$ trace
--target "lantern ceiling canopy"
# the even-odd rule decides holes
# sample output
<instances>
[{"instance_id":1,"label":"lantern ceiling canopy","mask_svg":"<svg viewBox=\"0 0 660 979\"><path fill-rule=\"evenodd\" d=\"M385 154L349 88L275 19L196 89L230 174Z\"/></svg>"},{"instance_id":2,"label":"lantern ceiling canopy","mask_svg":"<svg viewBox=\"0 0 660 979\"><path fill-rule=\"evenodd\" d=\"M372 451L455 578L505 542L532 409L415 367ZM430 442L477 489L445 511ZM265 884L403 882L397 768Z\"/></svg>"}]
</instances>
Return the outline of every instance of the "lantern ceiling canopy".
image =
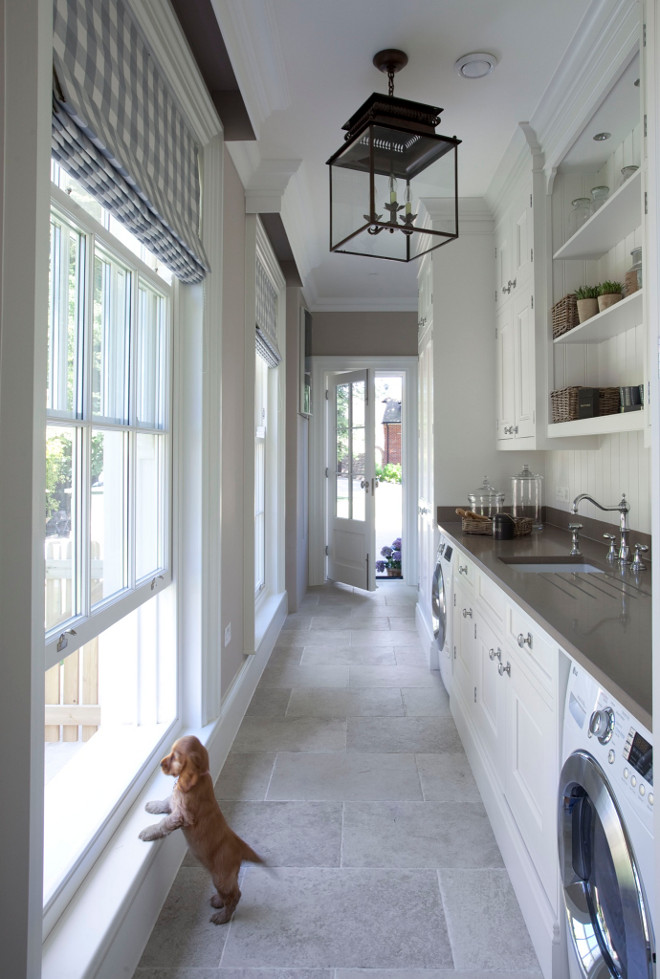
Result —
<instances>
[{"instance_id":1,"label":"lantern ceiling canopy","mask_svg":"<svg viewBox=\"0 0 660 979\"><path fill-rule=\"evenodd\" d=\"M434 131L440 120L441 108L393 97L393 77L408 61L404 52L388 49L377 54L372 62L389 77L389 95L373 94L354 114L343 127L347 132L344 145L327 161L330 171L330 250L407 262L458 237L457 138L438 135ZM419 201L421 197L443 198L447 205L439 227L423 227L419 212Z\"/></svg>"}]
</instances>

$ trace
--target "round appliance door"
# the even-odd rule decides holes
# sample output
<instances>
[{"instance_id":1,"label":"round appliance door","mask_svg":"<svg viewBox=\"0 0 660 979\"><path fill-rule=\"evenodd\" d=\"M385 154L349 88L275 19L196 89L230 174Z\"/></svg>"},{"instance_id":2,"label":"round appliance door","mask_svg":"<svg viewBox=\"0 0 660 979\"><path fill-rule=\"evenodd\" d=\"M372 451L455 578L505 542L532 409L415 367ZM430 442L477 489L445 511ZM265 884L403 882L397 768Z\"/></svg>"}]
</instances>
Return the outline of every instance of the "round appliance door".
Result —
<instances>
[{"instance_id":1,"label":"round appliance door","mask_svg":"<svg viewBox=\"0 0 660 979\"><path fill-rule=\"evenodd\" d=\"M572 977L588 977L592 979L653 979L653 942L650 915L634 853L618 806L604 772L592 756L585 751L576 751L565 761L560 779L558 825L559 854L569 947L568 951Z\"/></svg>"},{"instance_id":2,"label":"round appliance door","mask_svg":"<svg viewBox=\"0 0 660 979\"><path fill-rule=\"evenodd\" d=\"M447 620L446 594L442 563L441 552L439 549L436 559L436 563L432 579L431 614L434 637L441 651L444 647L446 634Z\"/></svg>"}]
</instances>

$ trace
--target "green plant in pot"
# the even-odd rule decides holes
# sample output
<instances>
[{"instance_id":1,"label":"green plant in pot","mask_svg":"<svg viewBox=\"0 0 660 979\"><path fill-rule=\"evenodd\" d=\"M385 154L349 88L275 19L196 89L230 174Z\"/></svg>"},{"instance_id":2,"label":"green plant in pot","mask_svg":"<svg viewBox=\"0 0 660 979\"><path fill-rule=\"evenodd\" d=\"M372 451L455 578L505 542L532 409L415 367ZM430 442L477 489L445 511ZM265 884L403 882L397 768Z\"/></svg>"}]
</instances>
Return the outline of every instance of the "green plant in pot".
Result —
<instances>
[{"instance_id":1,"label":"green plant in pot","mask_svg":"<svg viewBox=\"0 0 660 979\"><path fill-rule=\"evenodd\" d=\"M623 290L620 282L607 280L599 284L598 289L598 302L599 312L621 300Z\"/></svg>"},{"instance_id":2,"label":"green plant in pot","mask_svg":"<svg viewBox=\"0 0 660 979\"><path fill-rule=\"evenodd\" d=\"M597 314L599 310L598 301L598 286L583 286L575 290L575 295L577 302L578 318L580 323Z\"/></svg>"}]
</instances>

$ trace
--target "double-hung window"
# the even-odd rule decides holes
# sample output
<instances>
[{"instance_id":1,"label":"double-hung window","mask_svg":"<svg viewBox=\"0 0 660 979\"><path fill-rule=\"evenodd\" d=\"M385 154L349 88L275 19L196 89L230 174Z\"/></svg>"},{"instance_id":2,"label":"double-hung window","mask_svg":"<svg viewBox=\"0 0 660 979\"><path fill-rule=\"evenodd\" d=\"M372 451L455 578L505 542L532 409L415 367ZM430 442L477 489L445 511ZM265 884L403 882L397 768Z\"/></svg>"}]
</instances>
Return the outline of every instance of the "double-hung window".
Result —
<instances>
[{"instance_id":1,"label":"double-hung window","mask_svg":"<svg viewBox=\"0 0 660 979\"><path fill-rule=\"evenodd\" d=\"M171 435L170 416L172 305L170 276L141 247L54 165L53 178L68 189L53 186L50 233L45 525L46 601L46 767L44 900L46 909L83 873L95 847L100 848L118 803L139 780L143 767L173 723L177 712L177 680L170 564L171 518Z\"/></svg>"}]
</instances>

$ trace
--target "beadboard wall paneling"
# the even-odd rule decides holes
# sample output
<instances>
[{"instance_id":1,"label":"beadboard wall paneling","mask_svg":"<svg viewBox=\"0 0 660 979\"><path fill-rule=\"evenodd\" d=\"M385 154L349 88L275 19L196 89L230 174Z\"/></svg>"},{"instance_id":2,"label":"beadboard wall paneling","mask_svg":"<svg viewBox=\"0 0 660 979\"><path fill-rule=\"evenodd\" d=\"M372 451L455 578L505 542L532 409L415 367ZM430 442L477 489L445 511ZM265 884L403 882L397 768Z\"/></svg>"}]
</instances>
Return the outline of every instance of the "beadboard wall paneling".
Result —
<instances>
[{"instance_id":1,"label":"beadboard wall paneling","mask_svg":"<svg viewBox=\"0 0 660 979\"><path fill-rule=\"evenodd\" d=\"M616 505L624 492L630 503L629 523L631 528L644 533L651 533L651 488L650 450L644 447L644 435L642 431L602 437L600 448L592 450L547 451L545 459L546 479L546 504L569 512L573 498L584 491L604 505ZM590 515L605 519L604 515L590 504L584 502L581 507ZM564 488L568 489L569 503L561 502L556 499L557 491ZM611 516L611 522L616 524L618 516L614 512Z\"/></svg>"}]
</instances>

